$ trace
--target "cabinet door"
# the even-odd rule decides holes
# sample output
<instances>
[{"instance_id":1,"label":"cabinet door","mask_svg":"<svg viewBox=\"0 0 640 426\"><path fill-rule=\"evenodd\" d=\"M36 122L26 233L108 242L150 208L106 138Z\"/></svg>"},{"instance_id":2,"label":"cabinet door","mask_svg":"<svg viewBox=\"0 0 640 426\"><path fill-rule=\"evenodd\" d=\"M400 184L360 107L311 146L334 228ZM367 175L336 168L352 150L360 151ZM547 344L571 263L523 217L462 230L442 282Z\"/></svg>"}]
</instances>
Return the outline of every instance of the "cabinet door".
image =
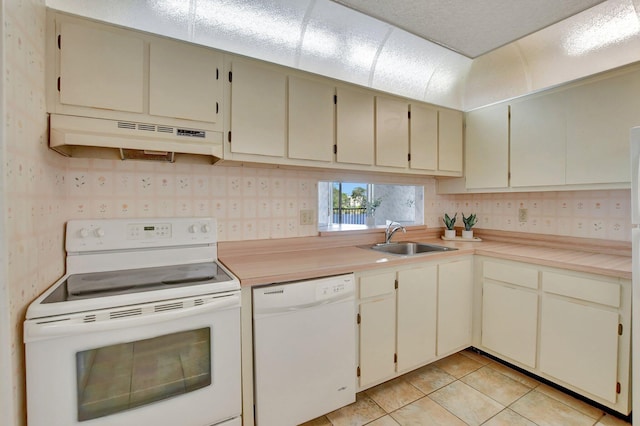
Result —
<instances>
[{"instance_id":1,"label":"cabinet door","mask_svg":"<svg viewBox=\"0 0 640 426\"><path fill-rule=\"evenodd\" d=\"M438 319L437 342L437 356L443 355L470 346L472 337L472 294L473 290L472 273L472 259L466 259L438 265Z\"/></svg>"},{"instance_id":2,"label":"cabinet door","mask_svg":"<svg viewBox=\"0 0 640 426\"><path fill-rule=\"evenodd\" d=\"M279 157L283 157L285 153L286 113L286 74L268 67L241 61L237 61L232 64L231 105L231 153L252 154Z\"/></svg>"},{"instance_id":3,"label":"cabinet door","mask_svg":"<svg viewBox=\"0 0 640 426\"><path fill-rule=\"evenodd\" d=\"M395 371L395 344L396 340L395 327L396 305L395 294L375 300L360 303L360 383L361 387L394 375Z\"/></svg>"},{"instance_id":4,"label":"cabinet door","mask_svg":"<svg viewBox=\"0 0 640 426\"><path fill-rule=\"evenodd\" d=\"M289 76L288 105L289 122L288 145L288 158L330 162L333 157L334 133L335 126L334 111L334 100L335 88L321 82Z\"/></svg>"},{"instance_id":5,"label":"cabinet door","mask_svg":"<svg viewBox=\"0 0 640 426\"><path fill-rule=\"evenodd\" d=\"M337 152L336 161L343 163L349 163L367 165L373 165L374 155L374 97L372 93L358 90L338 87L337 92L337 130Z\"/></svg>"},{"instance_id":6,"label":"cabinet door","mask_svg":"<svg viewBox=\"0 0 640 426\"><path fill-rule=\"evenodd\" d=\"M463 165L463 114L461 111L447 110L439 110L438 143L438 170L443 171L456 172L461 174Z\"/></svg>"},{"instance_id":7,"label":"cabinet door","mask_svg":"<svg viewBox=\"0 0 640 426\"><path fill-rule=\"evenodd\" d=\"M465 165L466 188L470 189L481 188L508 188L509 158L509 107L506 103L492 106L472 111L466 114Z\"/></svg>"},{"instance_id":8,"label":"cabinet door","mask_svg":"<svg viewBox=\"0 0 640 426\"><path fill-rule=\"evenodd\" d=\"M496 352L509 358L520 362L535 369L537 338L538 310L538 296L536 292L485 281L483 285L482 334L482 345Z\"/></svg>"},{"instance_id":9,"label":"cabinet door","mask_svg":"<svg viewBox=\"0 0 640 426\"><path fill-rule=\"evenodd\" d=\"M511 187L558 185L565 185L566 139L566 113L564 93L546 94L511 104L511 158L510 162L511 178Z\"/></svg>"},{"instance_id":10,"label":"cabinet door","mask_svg":"<svg viewBox=\"0 0 640 426\"><path fill-rule=\"evenodd\" d=\"M411 157L410 164L410 168L415 169L436 171L438 166L438 113L437 109L423 105L417 104L411 104L410 133L410 151Z\"/></svg>"},{"instance_id":11,"label":"cabinet door","mask_svg":"<svg viewBox=\"0 0 640 426\"><path fill-rule=\"evenodd\" d=\"M398 271L397 307L397 369L399 373L427 362L435 357L436 341L437 283L437 265L427 267Z\"/></svg>"},{"instance_id":12,"label":"cabinet door","mask_svg":"<svg viewBox=\"0 0 640 426\"><path fill-rule=\"evenodd\" d=\"M210 49L166 40L150 42L149 75L149 114L154 115L206 122L217 123L222 111L222 85L221 81L222 61L222 56Z\"/></svg>"},{"instance_id":13,"label":"cabinet door","mask_svg":"<svg viewBox=\"0 0 640 426\"><path fill-rule=\"evenodd\" d=\"M406 168L408 164L408 155L409 133L408 104L405 102L380 96L376 96L376 165L381 166L387 166L401 168Z\"/></svg>"},{"instance_id":14,"label":"cabinet door","mask_svg":"<svg viewBox=\"0 0 640 426\"><path fill-rule=\"evenodd\" d=\"M540 350L540 370L543 372L611 402L616 403L616 393L618 358L618 313L610 310L575 302L544 293L542 299Z\"/></svg>"},{"instance_id":15,"label":"cabinet door","mask_svg":"<svg viewBox=\"0 0 640 426\"><path fill-rule=\"evenodd\" d=\"M630 182L629 151L629 129L640 124L640 70L579 86L568 91L567 126L567 157L566 184L576 184Z\"/></svg>"},{"instance_id":16,"label":"cabinet door","mask_svg":"<svg viewBox=\"0 0 640 426\"><path fill-rule=\"evenodd\" d=\"M143 113L144 79L144 41L116 30L105 30L93 26L62 22L60 29L60 102L64 104L139 113Z\"/></svg>"}]
</instances>

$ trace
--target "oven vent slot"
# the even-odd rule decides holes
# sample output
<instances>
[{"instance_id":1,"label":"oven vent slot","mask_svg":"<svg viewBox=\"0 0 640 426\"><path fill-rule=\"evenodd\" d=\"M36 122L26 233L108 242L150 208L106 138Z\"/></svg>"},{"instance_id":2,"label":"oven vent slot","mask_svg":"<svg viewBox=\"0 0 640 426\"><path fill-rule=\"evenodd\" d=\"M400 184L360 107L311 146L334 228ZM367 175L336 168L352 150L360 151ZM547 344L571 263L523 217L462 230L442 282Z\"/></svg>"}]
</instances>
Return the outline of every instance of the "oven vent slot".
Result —
<instances>
[{"instance_id":1,"label":"oven vent slot","mask_svg":"<svg viewBox=\"0 0 640 426\"><path fill-rule=\"evenodd\" d=\"M135 123L125 122L118 121L117 126L119 128L135 130L136 126Z\"/></svg>"},{"instance_id":2,"label":"oven vent slot","mask_svg":"<svg viewBox=\"0 0 640 426\"><path fill-rule=\"evenodd\" d=\"M203 299L197 299L195 300L194 301L194 306L199 306L204 304L205 303Z\"/></svg>"},{"instance_id":3,"label":"oven vent slot","mask_svg":"<svg viewBox=\"0 0 640 426\"><path fill-rule=\"evenodd\" d=\"M154 306L154 311L156 312L169 311L169 310L182 309L183 307L183 303L181 302L174 302L176 303L159 304Z\"/></svg>"},{"instance_id":4,"label":"oven vent slot","mask_svg":"<svg viewBox=\"0 0 640 426\"><path fill-rule=\"evenodd\" d=\"M84 316L83 321L84 323L88 323L95 322L96 320L96 316L95 314L92 314Z\"/></svg>"},{"instance_id":5,"label":"oven vent slot","mask_svg":"<svg viewBox=\"0 0 640 426\"><path fill-rule=\"evenodd\" d=\"M140 308L136 308L138 309L134 309L118 311L110 312L110 319L115 319L133 316L137 316L142 315L142 309Z\"/></svg>"}]
</instances>

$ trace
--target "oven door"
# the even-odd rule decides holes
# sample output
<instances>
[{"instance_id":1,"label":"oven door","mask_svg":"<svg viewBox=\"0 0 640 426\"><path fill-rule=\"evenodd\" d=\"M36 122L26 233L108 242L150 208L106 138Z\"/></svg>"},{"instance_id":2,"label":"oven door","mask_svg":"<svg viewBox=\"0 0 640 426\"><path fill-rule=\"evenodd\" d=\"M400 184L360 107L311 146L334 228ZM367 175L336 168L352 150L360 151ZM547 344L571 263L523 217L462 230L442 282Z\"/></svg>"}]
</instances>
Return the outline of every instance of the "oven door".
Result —
<instances>
[{"instance_id":1,"label":"oven door","mask_svg":"<svg viewBox=\"0 0 640 426\"><path fill-rule=\"evenodd\" d=\"M110 425L189 425L240 424L241 404L240 339L240 292L210 295L25 321L28 422L29 426Z\"/></svg>"}]
</instances>

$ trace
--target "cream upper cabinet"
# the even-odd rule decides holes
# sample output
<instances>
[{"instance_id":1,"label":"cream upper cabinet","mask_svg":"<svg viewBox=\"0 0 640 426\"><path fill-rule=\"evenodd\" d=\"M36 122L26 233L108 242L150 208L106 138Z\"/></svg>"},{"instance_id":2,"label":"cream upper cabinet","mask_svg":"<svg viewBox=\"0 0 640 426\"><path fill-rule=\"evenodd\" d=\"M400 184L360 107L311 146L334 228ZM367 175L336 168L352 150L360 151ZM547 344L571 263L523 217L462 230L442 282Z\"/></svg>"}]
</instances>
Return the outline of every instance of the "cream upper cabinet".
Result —
<instances>
[{"instance_id":1,"label":"cream upper cabinet","mask_svg":"<svg viewBox=\"0 0 640 426\"><path fill-rule=\"evenodd\" d=\"M466 114L465 145L465 185L468 189L491 188L506 188L509 184L509 104L499 104L492 106L475 110Z\"/></svg>"},{"instance_id":2,"label":"cream upper cabinet","mask_svg":"<svg viewBox=\"0 0 640 426\"><path fill-rule=\"evenodd\" d=\"M567 151L566 184L582 184L630 182L629 151L629 128L640 125L640 71L625 72L588 84L578 86L568 91L567 126Z\"/></svg>"},{"instance_id":3,"label":"cream upper cabinet","mask_svg":"<svg viewBox=\"0 0 640 426\"><path fill-rule=\"evenodd\" d=\"M415 103L410 104L410 168L415 170L436 171L438 168L438 113L437 108Z\"/></svg>"},{"instance_id":4,"label":"cream upper cabinet","mask_svg":"<svg viewBox=\"0 0 640 426\"><path fill-rule=\"evenodd\" d=\"M437 265L435 264L418 268L398 271L397 308L397 371L400 373L421 365L436 357L436 348L437 290Z\"/></svg>"},{"instance_id":5,"label":"cream upper cabinet","mask_svg":"<svg viewBox=\"0 0 640 426\"><path fill-rule=\"evenodd\" d=\"M473 289L472 262L471 257L462 259L438 265L438 318L437 341L437 355L442 356L467 347L471 345L472 337L472 311Z\"/></svg>"},{"instance_id":6,"label":"cream upper cabinet","mask_svg":"<svg viewBox=\"0 0 640 426\"><path fill-rule=\"evenodd\" d=\"M365 165L374 165L374 96L373 92L353 88L337 87L337 120L336 139L337 151L336 158L338 162Z\"/></svg>"},{"instance_id":7,"label":"cream upper cabinet","mask_svg":"<svg viewBox=\"0 0 640 426\"><path fill-rule=\"evenodd\" d=\"M72 22L61 22L58 43L60 56L59 61L59 103L67 105L140 113L144 112L144 66L145 50L144 41L131 33L119 29L102 26L77 24Z\"/></svg>"},{"instance_id":8,"label":"cream upper cabinet","mask_svg":"<svg viewBox=\"0 0 640 426\"><path fill-rule=\"evenodd\" d=\"M217 123L221 121L222 109L222 55L210 49L168 40L155 40L150 43L149 49L149 114L154 115L206 122Z\"/></svg>"},{"instance_id":9,"label":"cream upper cabinet","mask_svg":"<svg viewBox=\"0 0 640 426\"><path fill-rule=\"evenodd\" d=\"M557 185L565 185L566 144L566 97L564 91L527 98L511 104L511 187Z\"/></svg>"},{"instance_id":10,"label":"cream upper cabinet","mask_svg":"<svg viewBox=\"0 0 640 426\"><path fill-rule=\"evenodd\" d=\"M281 70L254 62L236 60L231 63L232 72L231 87L231 132L230 141L232 153L249 154L277 157L285 157L287 120L286 107L287 75Z\"/></svg>"},{"instance_id":11,"label":"cream upper cabinet","mask_svg":"<svg viewBox=\"0 0 640 426\"><path fill-rule=\"evenodd\" d=\"M376 142L376 165L402 168L406 168L408 164L409 136L409 120L408 116L409 108L408 103L404 101L381 96L376 96L375 100L376 114L376 119L375 123L376 132L375 136Z\"/></svg>"},{"instance_id":12,"label":"cream upper cabinet","mask_svg":"<svg viewBox=\"0 0 640 426\"><path fill-rule=\"evenodd\" d=\"M455 175L461 175L463 168L463 113L460 111L441 109L438 112L438 171L454 172Z\"/></svg>"},{"instance_id":13,"label":"cream upper cabinet","mask_svg":"<svg viewBox=\"0 0 640 426\"><path fill-rule=\"evenodd\" d=\"M333 155L335 120L335 107L334 103L335 87L318 80L312 80L289 75L288 82L288 158L328 162L332 161Z\"/></svg>"}]
</instances>

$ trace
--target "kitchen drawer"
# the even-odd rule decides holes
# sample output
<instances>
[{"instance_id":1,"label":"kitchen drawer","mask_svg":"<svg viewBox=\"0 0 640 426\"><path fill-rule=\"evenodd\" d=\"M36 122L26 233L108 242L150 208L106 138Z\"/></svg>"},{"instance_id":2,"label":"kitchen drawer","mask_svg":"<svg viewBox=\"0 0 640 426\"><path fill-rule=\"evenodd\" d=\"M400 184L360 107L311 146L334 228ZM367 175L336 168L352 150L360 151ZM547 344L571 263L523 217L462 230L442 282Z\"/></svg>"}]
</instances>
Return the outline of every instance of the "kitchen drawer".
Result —
<instances>
[{"instance_id":1,"label":"kitchen drawer","mask_svg":"<svg viewBox=\"0 0 640 426\"><path fill-rule=\"evenodd\" d=\"M497 281L513 284L537 290L538 288L538 270L521 266L521 265L498 263L497 262L485 261L483 264L483 277Z\"/></svg>"},{"instance_id":2,"label":"kitchen drawer","mask_svg":"<svg viewBox=\"0 0 640 426\"><path fill-rule=\"evenodd\" d=\"M395 290L395 284L396 276L395 272L389 272L380 274L360 277L359 296L361 299L371 297L378 296L390 293Z\"/></svg>"},{"instance_id":3,"label":"kitchen drawer","mask_svg":"<svg viewBox=\"0 0 640 426\"><path fill-rule=\"evenodd\" d=\"M618 308L621 303L621 291L620 284L616 283L576 276L562 274L544 271L542 279L543 291L596 303Z\"/></svg>"}]
</instances>

